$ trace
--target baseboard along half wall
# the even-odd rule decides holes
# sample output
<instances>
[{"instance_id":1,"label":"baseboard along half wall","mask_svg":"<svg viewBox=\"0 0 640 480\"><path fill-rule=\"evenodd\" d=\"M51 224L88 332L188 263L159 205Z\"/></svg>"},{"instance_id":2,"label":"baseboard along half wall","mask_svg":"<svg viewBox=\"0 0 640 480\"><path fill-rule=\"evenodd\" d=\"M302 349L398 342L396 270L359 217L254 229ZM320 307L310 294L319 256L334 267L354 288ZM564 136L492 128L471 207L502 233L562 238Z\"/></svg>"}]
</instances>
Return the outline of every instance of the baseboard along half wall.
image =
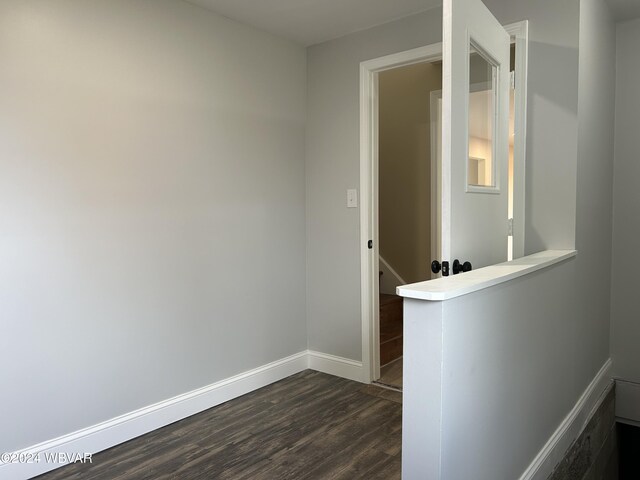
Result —
<instances>
[{"instance_id":1,"label":"baseboard along half wall","mask_svg":"<svg viewBox=\"0 0 640 480\"><path fill-rule=\"evenodd\" d=\"M317 352L304 351L215 383L126 414L96 425L15 452L16 462L12 463L0 463L0 480L25 480L63 466L65 463L48 463L47 459L57 459L64 458L64 454L94 454L155 430L233 399L300 372L308 368L357 381L362 381L363 375L362 363ZM19 459L35 459L39 462L28 463L16 461Z\"/></svg>"},{"instance_id":2,"label":"baseboard along half wall","mask_svg":"<svg viewBox=\"0 0 640 480\"><path fill-rule=\"evenodd\" d=\"M563 458L568 449L583 430L605 397L604 395L613 384L611 373L612 361L608 359L583 393L575 405L556 430L522 475L519 480L546 480Z\"/></svg>"}]
</instances>

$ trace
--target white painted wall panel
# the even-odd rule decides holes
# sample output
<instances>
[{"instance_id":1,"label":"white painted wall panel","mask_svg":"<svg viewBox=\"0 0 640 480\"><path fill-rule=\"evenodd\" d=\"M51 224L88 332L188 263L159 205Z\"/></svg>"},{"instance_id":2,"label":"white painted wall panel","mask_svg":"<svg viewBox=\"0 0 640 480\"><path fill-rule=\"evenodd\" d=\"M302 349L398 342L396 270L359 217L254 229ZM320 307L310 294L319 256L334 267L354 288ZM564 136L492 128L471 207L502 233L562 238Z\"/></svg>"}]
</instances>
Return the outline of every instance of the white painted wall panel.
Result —
<instances>
[{"instance_id":1,"label":"white painted wall panel","mask_svg":"<svg viewBox=\"0 0 640 480\"><path fill-rule=\"evenodd\" d=\"M448 480L479 479L514 479L519 477L569 412L588 383L583 384L580 373L581 367L572 361L578 346L575 334L582 320L571 312L576 302L575 290L566 288L575 276L578 259L571 259L562 263L492 288L444 302L443 315L443 384L442 412L443 438L442 478Z\"/></svg>"}]
</instances>

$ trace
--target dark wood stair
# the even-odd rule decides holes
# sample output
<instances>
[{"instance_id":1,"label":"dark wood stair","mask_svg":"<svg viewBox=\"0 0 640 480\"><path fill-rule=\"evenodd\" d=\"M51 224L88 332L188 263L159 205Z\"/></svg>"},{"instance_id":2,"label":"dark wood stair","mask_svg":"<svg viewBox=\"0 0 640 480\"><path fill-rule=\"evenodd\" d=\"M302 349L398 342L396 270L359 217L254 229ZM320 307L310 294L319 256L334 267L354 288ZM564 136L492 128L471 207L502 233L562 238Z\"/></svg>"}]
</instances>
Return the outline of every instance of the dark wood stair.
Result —
<instances>
[{"instance_id":1,"label":"dark wood stair","mask_svg":"<svg viewBox=\"0 0 640 480\"><path fill-rule=\"evenodd\" d=\"M380 365L383 366L397 359L402 356L403 340L403 298L396 295L380 294Z\"/></svg>"}]
</instances>

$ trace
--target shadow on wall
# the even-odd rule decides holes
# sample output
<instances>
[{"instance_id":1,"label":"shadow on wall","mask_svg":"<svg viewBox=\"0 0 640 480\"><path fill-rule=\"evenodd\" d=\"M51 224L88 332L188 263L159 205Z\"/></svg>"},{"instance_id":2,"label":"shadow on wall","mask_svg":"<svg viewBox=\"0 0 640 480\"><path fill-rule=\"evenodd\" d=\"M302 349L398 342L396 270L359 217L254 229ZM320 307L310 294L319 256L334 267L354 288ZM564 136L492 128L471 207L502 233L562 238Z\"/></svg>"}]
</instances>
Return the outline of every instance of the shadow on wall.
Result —
<instances>
[{"instance_id":1,"label":"shadow on wall","mask_svg":"<svg viewBox=\"0 0 640 480\"><path fill-rule=\"evenodd\" d=\"M578 73L578 49L530 41L529 45L527 122L528 128L526 159L525 255L551 248L566 248L571 249L575 247L575 224L577 143L553 141L562 131L564 136L577 137ZM573 81L557 82L557 76L549 72L576 72ZM540 138L549 139L544 143L535 140ZM566 68L573 64L575 68Z\"/></svg>"}]
</instances>

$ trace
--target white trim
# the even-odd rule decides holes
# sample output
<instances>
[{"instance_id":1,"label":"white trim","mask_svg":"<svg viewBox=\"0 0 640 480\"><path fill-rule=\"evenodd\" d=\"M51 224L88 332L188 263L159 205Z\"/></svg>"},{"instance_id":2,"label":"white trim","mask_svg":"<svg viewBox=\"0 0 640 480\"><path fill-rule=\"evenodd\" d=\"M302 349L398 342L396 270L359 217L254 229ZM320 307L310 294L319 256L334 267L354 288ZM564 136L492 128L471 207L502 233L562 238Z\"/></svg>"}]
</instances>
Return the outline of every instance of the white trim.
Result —
<instances>
[{"instance_id":1,"label":"white trim","mask_svg":"<svg viewBox=\"0 0 640 480\"><path fill-rule=\"evenodd\" d=\"M361 62L361 72L364 70L371 73L379 73L379 72L418 63L436 61L442 59L442 43L436 43L408 50Z\"/></svg>"},{"instance_id":2,"label":"white trim","mask_svg":"<svg viewBox=\"0 0 640 480\"><path fill-rule=\"evenodd\" d=\"M107 421L24 449L16 453L32 455L40 453L41 462L28 464L13 463L9 464L0 464L0 480L14 480L31 478L62 466L58 464L49 464L44 461L44 454L81 452L96 453L132 439L260 388L307 369L310 363L310 354L315 352L304 351L215 383L126 414Z\"/></svg>"},{"instance_id":3,"label":"white trim","mask_svg":"<svg viewBox=\"0 0 640 480\"><path fill-rule=\"evenodd\" d=\"M433 280L400 286L396 290L397 295L408 298L431 301L443 301L479 291L549 267L574 257L578 254L576 250L548 250L514 260L473 270L462 274L443 277Z\"/></svg>"},{"instance_id":4,"label":"white trim","mask_svg":"<svg viewBox=\"0 0 640 480\"><path fill-rule=\"evenodd\" d=\"M603 393L613 386L611 374L612 360L608 359L583 393L575 405L529 466L521 476L519 480L544 480L550 475L555 467L563 458L567 450L584 429L595 411L604 399Z\"/></svg>"},{"instance_id":5,"label":"white trim","mask_svg":"<svg viewBox=\"0 0 640 480\"><path fill-rule=\"evenodd\" d=\"M624 379L616 379L616 416L621 422L629 424L636 425L640 422L640 384L623 380Z\"/></svg>"},{"instance_id":6,"label":"white trim","mask_svg":"<svg viewBox=\"0 0 640 480\"><path fill-rule=\"evenodd\" d=\"M313 351L307 350L201 388L174 397L75 432L15 452L33 457L39 454L42 461L38 463L22 464L17 463L5 464L0 463L0 480L28 479L63 466L59 464L49 464L44 461L45 455L60 453L89 453L94 454L125 442L258 389L307 369L311 369L356 381L366 382L362 362Z\"/></svg>"},{"instance_id":7,"label":"white trim","mask_svg":"<svg viewBox=\"0 0 640 480\"><path fill-rule=\"evenodd\" d=\"M510 34L516 45L515 70L514 129L515 133L513 152L514 161L513 210L513 259L524 256L525 248L525 231L526 149L527 113L528 45L528 20L507 25L503 28ZM524 135L518 133L524 131Z\"/></svg>"},{"instance_id":8,"label":"white trim","mask_svg":"<svg viewBox=\"0 0 640 480\"><path fill-rule=\"evenodd\" d=\"M360 65L360 181L361 203L360 213L361 267L361 314L362 336L363 379L367 384L379 377L379 354L376 339L379 335L378 329L379 321L379 297L378 293L379 249L377 191L378 134L377 121L377 73L397 67L423 62L438 60L442 58L442 44L435 44L406 51L363 62ZM373 240L373 248L369 249L367 245L369 240Z\"/></svg>"},{"instance_id":9,"label":"white trim","mask_svg":"<svg viewBox=\"0 0 640 480\"><path fill-rule=\"evenodd\" d=\"M403 285L407 283L393 268L380 254L379 257L379 262L383 265L385 269L389 271L394 278L398 285Z\"/></svg>"},{"instance_id":10,"label":"white trim","mask_svg":"<svg viewBox=\"0 0 640 480\"><path fill-rule=\"evenodd\" d=\"M340 377L364 383L369 383L366 379L364 373L363 364L364 363L332 355L309 350L308 353L308 368L321 372Z\"/></svg>"}]
</instances>

